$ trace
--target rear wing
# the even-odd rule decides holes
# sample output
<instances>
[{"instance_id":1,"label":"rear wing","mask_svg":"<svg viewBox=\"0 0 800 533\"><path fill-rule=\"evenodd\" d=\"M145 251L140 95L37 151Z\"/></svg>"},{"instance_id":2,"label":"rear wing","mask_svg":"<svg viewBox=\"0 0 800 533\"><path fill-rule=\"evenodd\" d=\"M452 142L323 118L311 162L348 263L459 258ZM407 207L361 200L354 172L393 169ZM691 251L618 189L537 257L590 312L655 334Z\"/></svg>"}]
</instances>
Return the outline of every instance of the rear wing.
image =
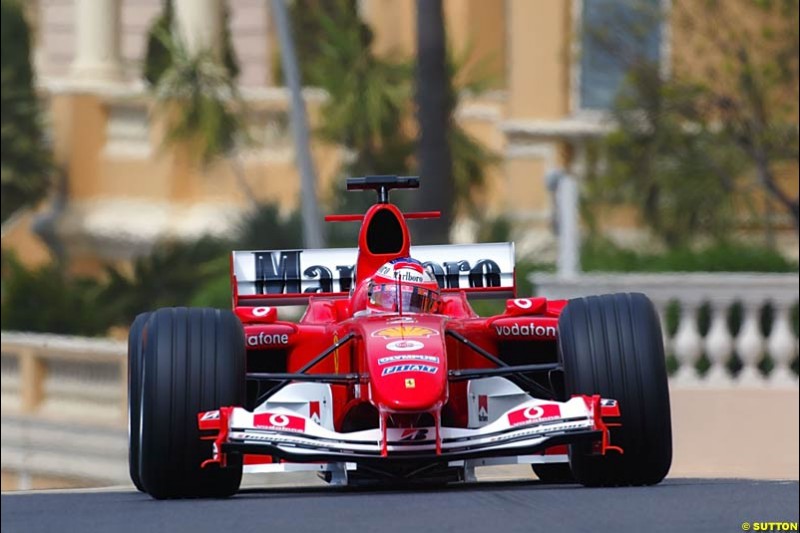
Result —
<instances>
[{"instance_id":1,"label":"rear wing","mask_svg":"<svg viewBox=\"0 0 800 533\"><path fill-rule=\"evenodd\" d=\"M305 304L310 296L347 297L352 286L358 249L354 248L329 249L252 251L233 251L231 258L232 282L235 306L286 305ZM411 256L420 261L432 272L444 292L465 291L470 297L507 298L515 296L514 261L514 243L494 243L490 244L411 246Z\"/></svg>"}]
</instances>

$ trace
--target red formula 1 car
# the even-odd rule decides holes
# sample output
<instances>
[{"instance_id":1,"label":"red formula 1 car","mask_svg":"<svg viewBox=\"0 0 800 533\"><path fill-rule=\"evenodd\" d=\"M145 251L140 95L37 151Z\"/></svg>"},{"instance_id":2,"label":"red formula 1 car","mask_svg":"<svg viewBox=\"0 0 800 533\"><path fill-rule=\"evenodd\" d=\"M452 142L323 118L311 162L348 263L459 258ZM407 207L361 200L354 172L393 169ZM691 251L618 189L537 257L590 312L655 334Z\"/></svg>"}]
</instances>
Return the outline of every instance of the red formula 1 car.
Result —
<instances>
[{"instance_id":1,"label":"red formula 1 car","mask_svg":"<svg viewBox=\"0 0 800 533\"><path fill-rule=\"evenodd\" d=\"M129 393L130 474L137 488L157 498L234 495L244 472L317 471L333 484L390 480L473 480L476 465L529 463L542 481L574 481L593 486L654 484L666 477L671 461L670 409L660 324L651 302L641 294L615 294L564 301L515 297L513 244L411 246L406 221L435 213L403 213L387 200L390 188L417 188L419 179L380 176L348 179L348 189L375 189L379 200L363 215L328 216L328 220L361 222L358 249L266 251L235 251L231 257L233 311L171 307L138 316L129 336ZM467 296L507 297L504 313L482 318L471 309ZM308 305L299 322L281 321L275 306L300 303Z\"/></svg>"}]
</instances>

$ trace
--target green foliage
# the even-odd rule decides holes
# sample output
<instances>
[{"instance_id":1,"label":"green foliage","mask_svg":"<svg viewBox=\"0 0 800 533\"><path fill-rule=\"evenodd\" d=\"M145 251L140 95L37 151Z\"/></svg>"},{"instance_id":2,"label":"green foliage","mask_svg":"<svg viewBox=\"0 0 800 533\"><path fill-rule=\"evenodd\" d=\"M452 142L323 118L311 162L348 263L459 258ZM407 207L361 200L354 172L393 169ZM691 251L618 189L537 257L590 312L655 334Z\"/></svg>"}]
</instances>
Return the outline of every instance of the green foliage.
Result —
<instances>
[{"instance_id":1,"label":"green foliage","mask_svg":"<svg viewBox=\"0 0 800 533\"><path fill-rule=\"evenodd\" d=\"M316 133L324 140L344 145L352 155L343 172L348 175L413 173L415 143L409 126L413 120L412 100L414 75L412 63L377 56L371 49L373 36L368 26L359 19L353 0L342 0L321 3L315 0L299 0L292 5L292 18L304 79L308 83L325 89L331 97L322 109L322 122ZM500 158L470 135L451 118L448 138L453 159L453 177L456 185L457 203L467 214L478 217L480 192L484 183L486 167L497 162ZM484 61L467 68L468 50L460 57L449 54L447 60L448 88L448 113L452 118L462 92L479 93L489 88L490 80L484 73ZM342 196L336 183L337 191L332 196L332 210L344 209L348 212L363 212L373 198L354 195ZM338 242L350 239L355 235L352 229L338 226L331 230L331 238Z\"/></svg>"},{"instance_id":2,"label":"green foliage","mask_svg":"<svg viewBox=\"0 0 800 533\"><path fill-rule=\"evenodd\" d=\"M156 85L165 71L172 65L172 59L169 47L165 43L161 36L171 33L173 21L173 8L171 0L164 0L162 11L152 22L147 35L147 42L143 67L143 76L145 80L151 86Z\"/></svg>"},{"instance_id":3,"label":"green foliage","mask_svg":"<svg viewBox=\"0 0 800 533\"><path fill-rule=\"evenodd\" d=\"M486 299L484 300L474 300L470 302L470 305L477 314L482 317L492 316L502 314L505 308L505 300L499 299Z\"/></svg>"},{"instance_id":4,"label":"green foliage","mask_svg":"<svg viewBox=\"0 0 800 533\"><path fill-rule=\"evenodd\" d=\"M242 250L251 249L290 249L297 248L302 241L302 219L299 211L295 211L286 216L281 216L278 206L274 204L263 204L243 218L237 228L235 240L232 244L233 248Z\"/></svg>"},{"instance_id":5,"label":"green foliage","mask_svg":"<svg viewBox=\"0 0 800 533\"><path fill-rule=\"evenodd\" d=\"M632 71L628 89L619 96L614 114L619 128L605 138L601 149L605 155L605 166L601 174L589 177L587 195L593 202L626 203L636 207L642 220L669 247L685 246L697 237L723 238L735 215L734 197L735 179L746 169L746 162L741 153L725 136L705 121L701 88L676 81L662 82L656 65L643 65Z\"/></svg>"},{"instance_id":6,"label":"green foliage","mask_svg":"<svg viewBox=\"0 0 800 533\"><path fill-rule=\"evenodd\" d=\"M484 220L480 223L475 241L481 243L506 242L511 240L511 220L505 216L499 216L492 218L484 217Z\"/></svg>"},{"instance_id":7,"label":"green foliage","mask_svg":"<svg viewBox=\"0 0 800 533\"><path fill-rule=\"evenodd\" d=\"M685 248L698 237L723 240L742 215L771 226L777 206L788 213L798 229L798 192L786 190L778 184L776 165L798 162L797 100L798 96L798 3L792 0L733 2L710 0L705 2L682 2L674 9L673 22L687 37L683 45L690 53L688 68L678 62L668 80L661 77L658 66L639 61L631 62L628 83L617 99L613 115L620 127L600 144L599 159L606 162L596 175L590 175L587 198L590 203L625 203L637 207L640 217L668 247ZM756 205L753 192L760 190L769 201ZM590 206L585 212L591 226L599 221Z\"/></svg>"},{"instance_id":8,"label":"green foliage","mask_svg":"<svg viewBox=\"0 0 800 533\"><path fill-rule=\"evenodd\" d=\"M197 288L188 304L193 307L230 308L232 305L232 290L230 278L227 271L215 276Z\"/></svg>"},{"instance_id":9,"label":"green foliage","mask_svg":"<svg viewBox=\"0 0 800 533\"><path fill-rule=\"evenodd\" d=\"M264 204L244 217L236 229L235 237L230 240L206 237L193 242L168 242L157 245L151 254L135 259L131 273L124 273L119 269L107 268L107 281L102 293L102 300L106 308L104 312L111 316L115 324L128 325L139 312L164 306L191 305L227 308L231 303L231 292L229 272L229 252L234 249L279 249L296 247L301 240L302 226L299 213L295 212L287 217L281 217L276 205Z\"/></svg>"},{"instance_id":10,"label":"green foliage","mask_svg":"<svg viewBox=\"0 0 800 533\"><path fill-rule=\"evenodd\" d=\"M292 19L305 80L326 90L330 97L321 110L322 120L316 134L325 141L342 144L349 151L350 157L341 173L345 175L393 174L410 174L414 144L404 125L409 120L413 73L410 64L377 57L371 50L372 34L369 28L361 21L351 0L324 1L325 9L311 10L306 8L317 3L312 0L303 0L295 3L292 10ZM343 179L335 180L328 195L328 211L342 213L363 213L375 201L372 193L349 193L344 190ZM327 242L332 246L353 246L357 241L358 224L329 224ZM392 194L392 202L408 208L402 192Z\"/></svg>"},{"instance_id":11,"label":"green foliage","mask_svg":"<svg viewBox=\"0 0 800 533\"><path fill-rule=\"evenodd\" d=\"M343 214L357 214L364 213L375 201L374 194L370 191L362 193L349 192L345 190L342 180L334 180L340 183L332 183L327 208L329 212ZM326 223L326 245L333 248L340 247L351 247L356 245L361 224L354 222ZM396 191L391 197L392 203L396 204L400 196Z\"/></svg>"},{"instance_id":12,"label":"green foliage","mask_svg":"<svg viewBox=\"0 0 800 533\"><path fill-rule=\"evenodd\" d=\"M188 144L192 153L204 164L209 164L216 158L229 155L242 138L244 105L234 81L226 70L214 57L210 50L191 55L183 43L165 33L156 35L168 50L172 59L169 67L161 75L153 88L159 110L167 119L165 145Z\"/></svg>"},{"instance_id":13,"label":"green foliage","mask_svg":"<svg viewBox=\"0 0 800 533\"><path fill-rule=\"evenodd\" d=\"M800 42L800 7L796 0L751 0L737 4L718 0L708 0L703 3L687 3L677 10L676 23L689 35L698 51L709 51L713 53L693 56L691 60L703 67L701 80L697 80L713 98L712 104L722 115L724 128L744 146L748 143L763 144L763 148L774 157L797 159L798 49ZM741 23L747 17L758 23ZM705 30L712 26L716 31L710 34ZM721 62L715 54L721 55Z\"/></svg>"},{"instance_id":14,"label":"green foliage","mask_svg":"<svg viewBox=\"0 0 800 533\"><path fill-rule=\"evenodd\" d=\"M406 173L414 144L403 130L403 123L409 110L408 105L411 88L411 72L410 65L377 57L370 49L373 34L361 21L348 1L331 2L332 15L322 11L317 13L319 28L316 56L306 66L309 82L325 89L331 97L322 109L322 123L317 132L324 140L342 144L353 153L353 158L346 171L352 175Z\"/></svg>"},{"instance_id":15,"label":"green foliage","mask_svg":"<svg viewBox=\"0 0 800 533\"><path fill-rule=\"evenodd\" d=\"M778 183L776 165L789 162L796 165L800 162L798 146L798 51L800 47L800 4L795 0L754 0L739 3L709 0L703 3L687 2L682 4L675 21L694 41L697 52L689 61L702 67L702 72L689 79L700 86L708 106L707 121L716 121L722 134L746 156L751 170L745 187L760 189L771 200L764 208L763 217L768 220L772 217L773 204L790 215L796 230L800 232L800 207L797 191L785 190Z\"/></svg>"},{"instance_id":16,"label":"green foliage","mask_svg":"<svg viewBox=\"0 0 800 533\"><path fill-rule=\"evenodd\" d=\"M107 281L100 296L103 306L102 313L110 317L113 323L127 326L140 312L161 307L187 305L194 299L197 291L207 283L228 276L230 249L227 242L207 237L194 242L167 242L157 245L151 253L135 260L130 275L114 267L107 267Z\"/></svg>"},{"instance_id":17,"label":"green foliage","mask_svg":"<svg viewBox=\"0 0 800 533\"><path fill-rule=\"evenodd\" d=\"M321 55L325 40L319 37L327 33L323 25L323 18L333 21L335 26L348 28L358 23L356 0L292 0L289 5L289 17L291 21L294 43L302 80L304 85L319 86L321 82L315 69L316 62ZM279 52L275 57L274 71L277 83L283 83L283 75ZM370 29L362 23L360 27L365 34L364 39L371 38L366 35Z\"/></svg>"},{"instance_id":18,"label":"green foliage","mask_svg":"<svg viewBox=\"0 0 800 533\"><path fill-rule=\"evenodd\" d=\"M765 248L725 242L712 245L698 250L684 247L668 250L662 253L644 253L622 248L607 240L595 238L584 243L581 252L581 262L583 271L643 272L660 272L693 271L716 272L796 272L799 265L788 260L775 251Z\"/></svg>"},{"instance_id":19,"label":"green foliage","mask_svg":"<svg viewBox=\"0 0 800 533\"><path fill-rule=\"evenodd\" d=\"M51 164L50 154L44 142L38 100L33 85L33 75L30 56L31 40L30 31L24 16L22 3L16 0L3 0L0 4L0 66L0 176L1 180L0 203L0 216L4 222L15 211L23 206L35 203L44 196L50 184Z\"/></svg>"},{"instance_id":20,"label":"green foliage","mask_svg":"<svg viewBox=\"0 0 800 533\"><path fill-rule=\"evenodd\" d=\"M15 257L4 253L3 258L3 297L0 306L0 324L3 330L43 332L94 336L103 334L112 323L112 319L102 308L98 309L102 287L98 281L88 278L69 278L56 263L30 270L21 265Z\"/></svg>"},{"instance_id":21,"label":"green foliage","mask_svg":"<svg viewBox=\"0 0 800 533\"><path fill-rule=\"evenodd\" d=\"M173 15L174 11L172 0L163 0L162 12L154 19L148 31L146 52L143 67L143 78L152 86L157 85L161 77L170 67L173 61L172 53L169 45L165 43L162 35L170 35L174 20ZM229 25L230 10L226 1L223 5L222 63L231 79L236 79L240 71L237 57L232 43Z\"/></svg>"},{"instance_id":22,"label":"green foliage","mask_svg":"<svg viewBox=\"0 0 800 533\"><path fill-rule=\"evenodd\" d=\"M159 243L150 253L135 260L129 268L106 267L105 277L100 280L69 276L55 263L29 271L11 256L3 258L2 328L7 329L86 335L101 335L113 326L128 326L138 313L162 307L184 305L229 308L231 304L231 291L229 269L230 251L234 249L280 249L298 247L302 231L300 216L295 212L286 217L280 216L277 206L266 204L243 218L231 239L203 237L195 241Z\"/></svg>"},{"instance_id":23,"label":"green foliage","mask_svg":"<svg viewBox=\"0 0 800 533\"><path fill-rule=\"evenodd\" d=\"M113 326L127 326L139 312L165 306L189 305L228 308L231 303L228 255L231 249L272 249L294 247L301 230L298 214L282 218L274 206L265 206L262 210L243 220L235 239L229 241L206 237L193 242L159 244L151 253L136 260L129 271L110 267L104 280L67 276L56 263L28 271L11 256L4 256L2 305L0 309L3 329L100 336ZM588 271L658 272L663 271L751 271L796 272L798 266L768 250L732 245L717 245L696 252L685 250L654 254L644 254L622 249L608 242L594 241L583 244L584 269ZM530 272L554 272L554 265L522 259L516 265L517 293L522 296L534 294L534 288L528 279ZM501 313L504 307L503 300L483 300L473 302L474 308L482 317ZM734 307L728 319L735 333L741 320L741 310ZM762 318L762 327L767 332L771 321L770 309L765 309ZM667 324L674 331L679 310L675 308L668 317ZM701 328L707 328L707 312L700 310ZM792 317L793 327L797 330L798 312L795 306ZM341 245L353 246L352 241Z\"/></svg>"}]
</instances>

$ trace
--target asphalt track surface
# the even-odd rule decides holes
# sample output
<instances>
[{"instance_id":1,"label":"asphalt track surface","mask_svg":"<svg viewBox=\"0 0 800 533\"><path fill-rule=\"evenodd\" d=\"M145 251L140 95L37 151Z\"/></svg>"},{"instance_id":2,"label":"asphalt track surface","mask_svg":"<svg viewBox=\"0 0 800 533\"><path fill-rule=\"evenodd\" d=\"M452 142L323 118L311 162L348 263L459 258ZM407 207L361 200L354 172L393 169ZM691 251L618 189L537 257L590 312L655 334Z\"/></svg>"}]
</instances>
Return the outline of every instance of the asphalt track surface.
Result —
<instances>
[{"instance_id":1,"label":"asphalt track surface","mask_svg":"<svg viewBox=\"0 0 800 533\"><path fill-rule=\"evenodd\" d=\"M157 501L133 491L2 494L2 532L194 532L329 532L350 531L390 533L449 532L532 532L536 531L637 532L736 532L745 530L742 523L767 522L798 522L798 482L779 481L672 479L650 488L588 489L574 485L545 485L536 481L514 482L485 482L441 488L369 489L306 487L247 489L229 500Z\"/></svg>"}]
</instances>

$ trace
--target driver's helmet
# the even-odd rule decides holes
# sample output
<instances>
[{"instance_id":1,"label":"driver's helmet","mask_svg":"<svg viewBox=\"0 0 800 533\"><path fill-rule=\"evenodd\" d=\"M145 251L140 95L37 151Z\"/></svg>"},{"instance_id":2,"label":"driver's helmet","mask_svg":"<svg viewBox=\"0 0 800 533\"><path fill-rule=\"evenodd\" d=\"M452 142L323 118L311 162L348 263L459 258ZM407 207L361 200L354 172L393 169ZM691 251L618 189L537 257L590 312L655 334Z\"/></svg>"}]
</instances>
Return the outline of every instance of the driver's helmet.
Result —
<instances>
[{"instance_id":1,"label":"driver's helmet","mask_svg":"<svg viewBox=\"0 0 800 533\"><path fill-rule=\"evenodd\" d=\"M386 263L377 270L376 274L366 281L366 310L374 312L390 312L435 313L439 311L441 303L439 287L434 276L418 261L412 258L406 257L396 259Z\"/></svg>"}]
</instances>

